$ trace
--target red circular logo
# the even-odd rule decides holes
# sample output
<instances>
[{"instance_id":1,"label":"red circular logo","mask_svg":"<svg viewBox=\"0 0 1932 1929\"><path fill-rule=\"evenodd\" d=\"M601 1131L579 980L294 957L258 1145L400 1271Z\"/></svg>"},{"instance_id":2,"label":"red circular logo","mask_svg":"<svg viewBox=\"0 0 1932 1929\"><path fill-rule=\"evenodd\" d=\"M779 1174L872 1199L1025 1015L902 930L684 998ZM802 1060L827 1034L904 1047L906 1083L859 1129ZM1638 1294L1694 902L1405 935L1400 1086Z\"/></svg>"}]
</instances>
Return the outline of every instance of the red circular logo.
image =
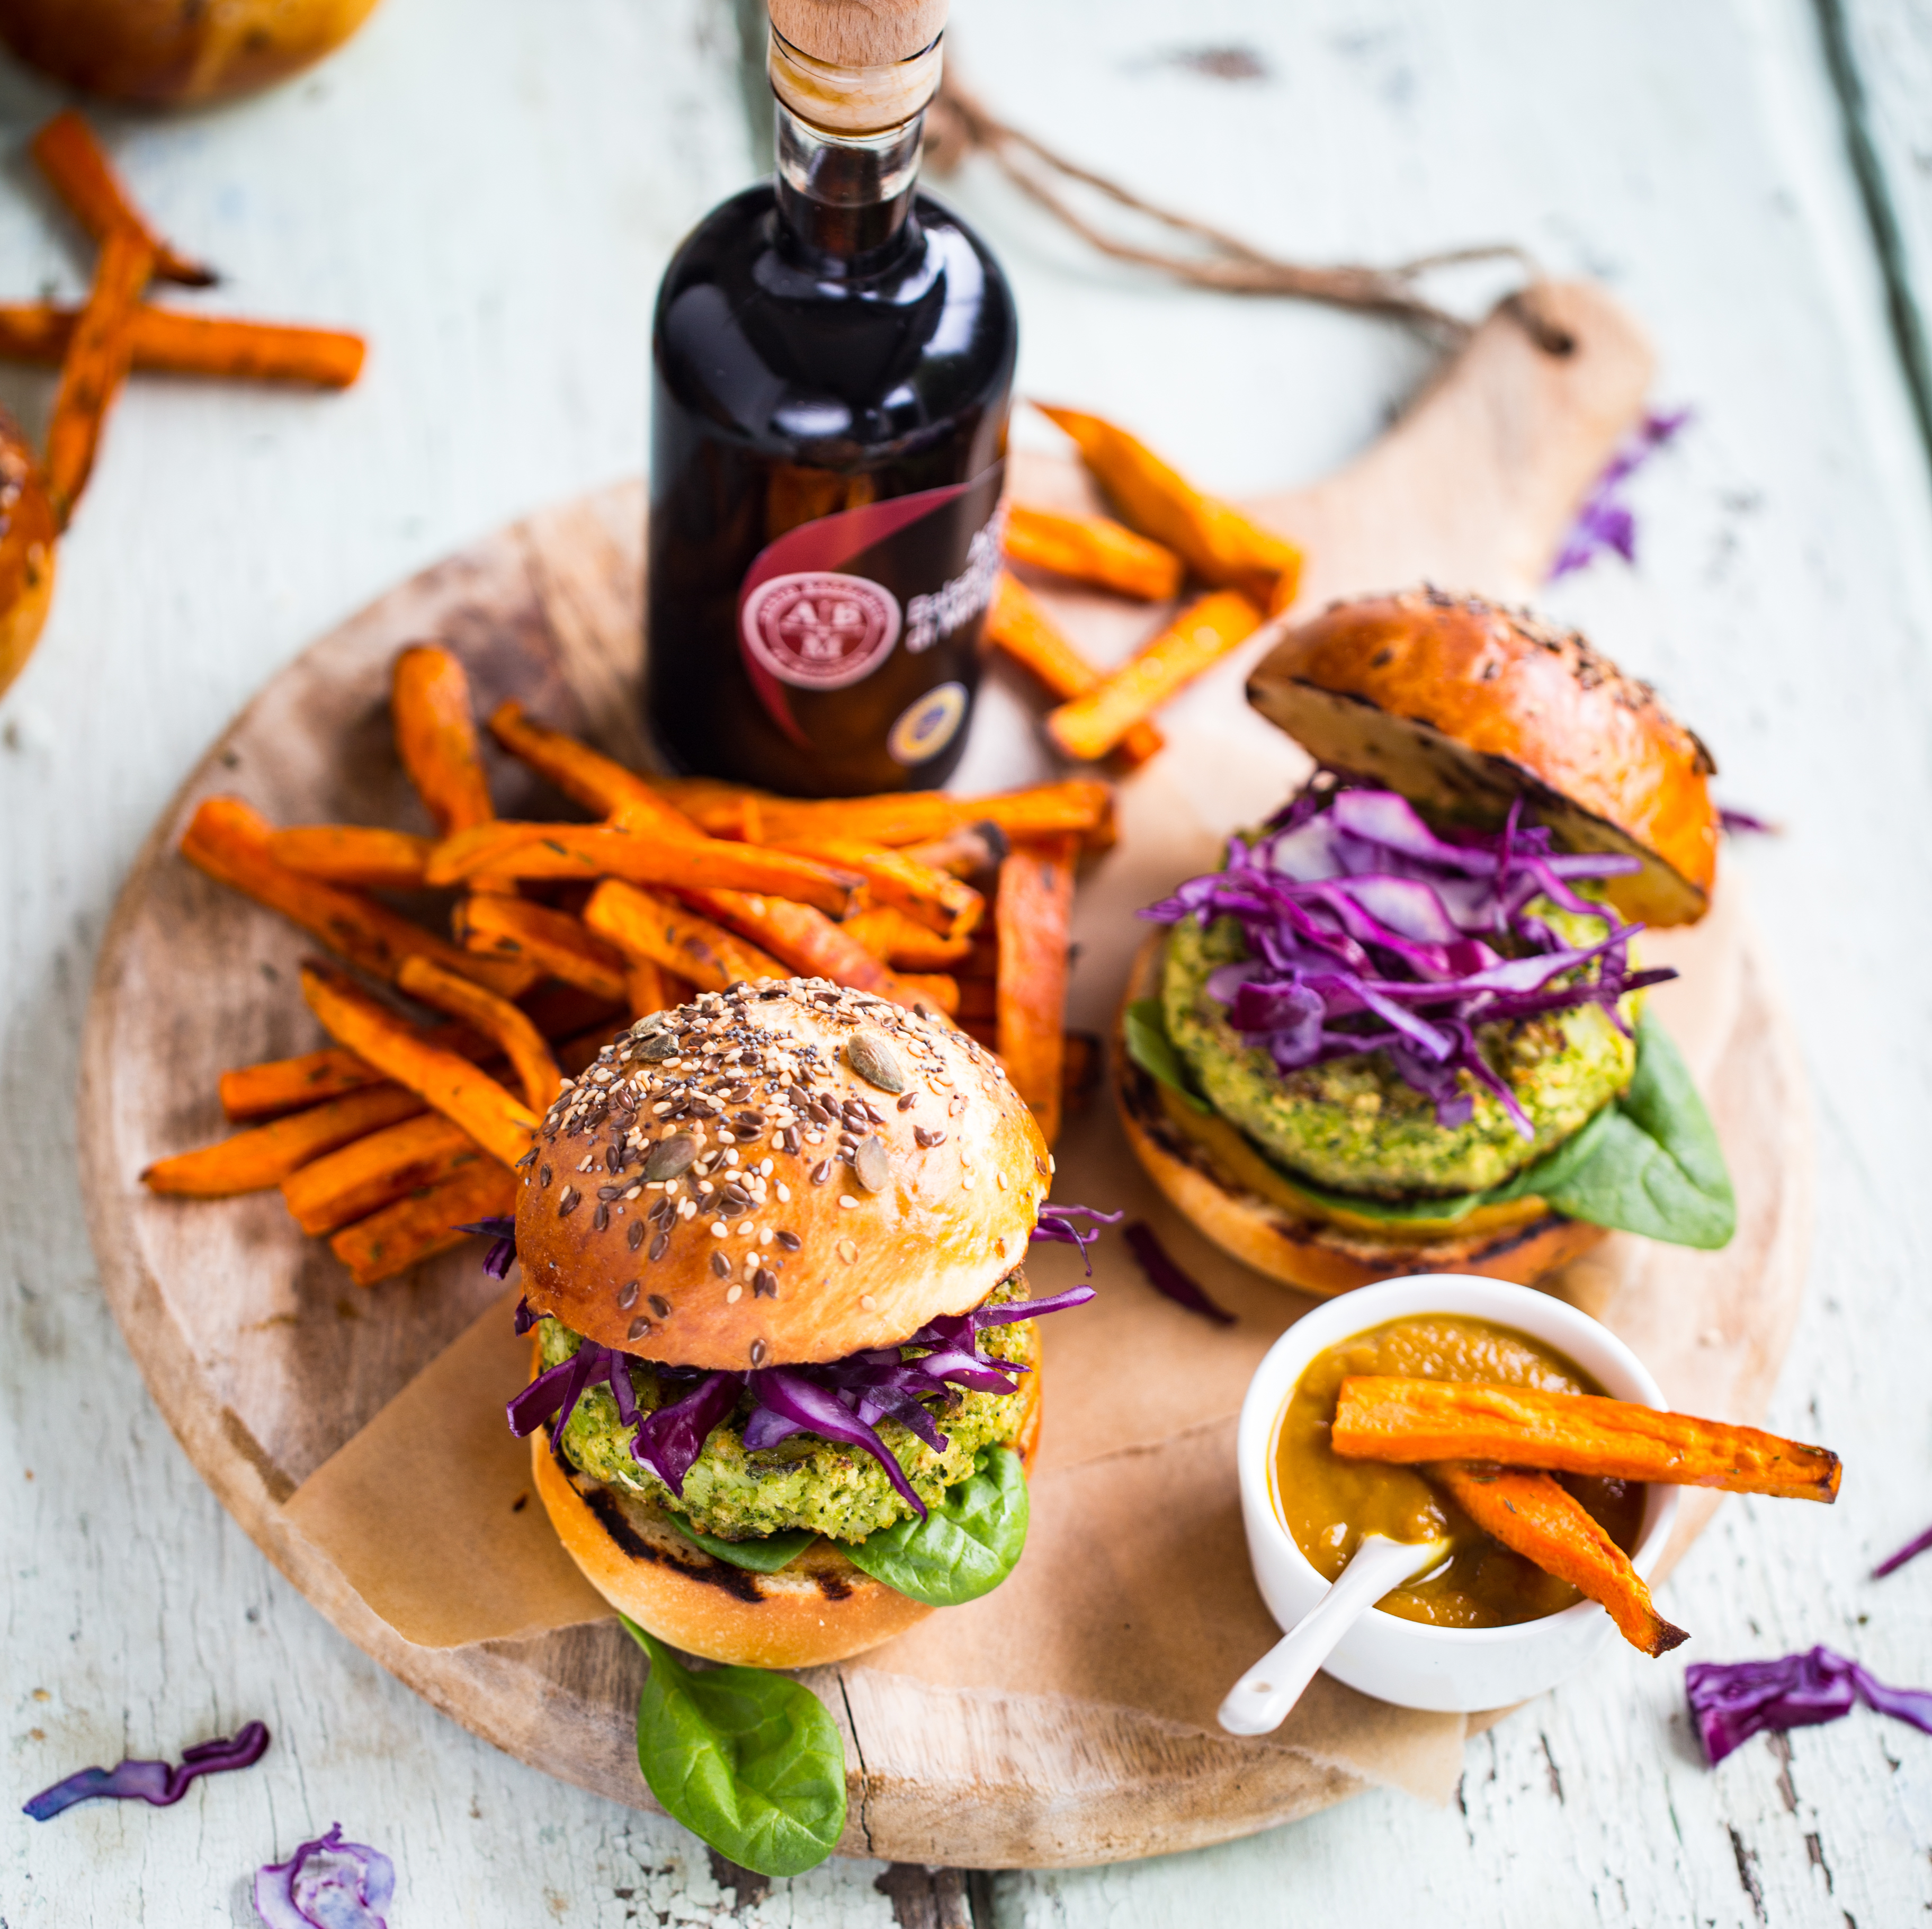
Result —
<instances>
[{"instance_id":1,"label":"red circular logo","mask_svg":"<svg viewBox=\"0 0 1932 1929\"><path fill-rule=\"evenodd\" d=\"M757 662L780 680L799 687L832 690L850 685L868 674L891 651L901 634L902 616L898 601L890 592L871 580L845 574L820 572L780 575L760 584L745 599L740 620L744 643Z\"/></svg>"}]
</instances>

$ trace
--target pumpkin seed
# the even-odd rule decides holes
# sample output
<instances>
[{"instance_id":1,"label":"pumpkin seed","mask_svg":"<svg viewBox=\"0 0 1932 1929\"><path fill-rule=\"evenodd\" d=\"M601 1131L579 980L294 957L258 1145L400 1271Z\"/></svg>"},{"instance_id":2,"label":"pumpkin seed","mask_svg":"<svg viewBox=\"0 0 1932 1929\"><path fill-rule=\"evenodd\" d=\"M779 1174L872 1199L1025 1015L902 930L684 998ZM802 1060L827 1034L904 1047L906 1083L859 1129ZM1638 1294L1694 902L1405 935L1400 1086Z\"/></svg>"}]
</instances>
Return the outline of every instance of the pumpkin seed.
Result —
<instances>
[{"instance_id":1,"label":"pumpkin seed","mask_svg":"<svg viewBox=\"0 0 1932 1929\"><path fill-rule=\"evenodd\" d=\"M692 1136L681 1133L655 1144L646 1160L643 1174L646 1182L659 1182L679 1176L689 1168L697 1156L697 1142Z\"/></svg>"},{"instance_id":2,"label":"pumpkin seed","mask_svg":"<svg viewBox=\"0 0 1932 1929\"><path fill-rule=\"evenodd\" d=\"M846 1058L854 1072L882 1090L896 1095L907 1090L909 1080L898 1055L885 1038L874 1031L856 1032L846 1045Z\"/></svg>"}]
</instances>

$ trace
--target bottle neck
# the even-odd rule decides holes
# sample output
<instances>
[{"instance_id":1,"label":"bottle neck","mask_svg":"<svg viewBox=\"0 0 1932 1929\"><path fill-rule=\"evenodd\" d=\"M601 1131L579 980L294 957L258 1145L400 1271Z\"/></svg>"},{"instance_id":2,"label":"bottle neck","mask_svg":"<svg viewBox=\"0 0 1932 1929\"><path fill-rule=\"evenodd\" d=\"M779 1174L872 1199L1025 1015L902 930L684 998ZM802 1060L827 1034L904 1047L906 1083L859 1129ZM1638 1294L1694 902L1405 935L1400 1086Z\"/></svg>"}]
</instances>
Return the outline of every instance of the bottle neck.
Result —
<instances>
[{"instance_id":1,"label":"bottle neck","mask_svg":"<svg viewBox=\"0 0 1932 1929\"><path fill-rule=\"evenodd\" d=\"M776 200L782 218L795 240L832 272L850 273L872 266L907 234L921 154L923 110L900 125L877 134L836 134L807 123L781 100L776 101Z\"/></svg>"}]
</instances>

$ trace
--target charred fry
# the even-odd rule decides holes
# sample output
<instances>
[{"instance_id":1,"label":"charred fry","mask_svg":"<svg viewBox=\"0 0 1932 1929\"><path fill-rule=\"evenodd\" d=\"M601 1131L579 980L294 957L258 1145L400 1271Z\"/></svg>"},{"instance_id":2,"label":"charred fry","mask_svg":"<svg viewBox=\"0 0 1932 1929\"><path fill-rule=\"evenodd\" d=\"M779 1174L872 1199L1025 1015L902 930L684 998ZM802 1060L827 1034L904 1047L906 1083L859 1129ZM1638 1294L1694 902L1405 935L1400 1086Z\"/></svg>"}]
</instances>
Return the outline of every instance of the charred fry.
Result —
<instances>
[{"instance_id":1,"label":"charred fry","mask_svg":"<svg viewBox=\"0 0 1932 1929\"><path fill-rule=\"evenodd\" d=\"M619 880L608 880L599 886L584 910L584 922L628 957L655 964L703 989L719 991L741 981L790 975L779 961L705 919Z\"/></svg>"},{"instance_id":2,"label":"charred fry","mask_svg":"<svg viewBox=\"0 0 1932 1929\"><path fill-rule=\"evenodd\" d=\"M1429 1465L1426 1472L1444 1488L1473 1522L1494 1539L1604 1606L1627 1641L1654 1658L1682 1644L1690 1636L1657 1613L1647 1586L1621 1547L1580 1504L1548 1473L1456 1462Z\"/></svg>"},{"instance_id":3,"label":"charred fry","mask_svg":"<svg viewBox=\"0 0 1932 1929\"><path fill-rule=\"evenodd\" d=\"M409 994L472 1026L501 1048L515 1071L532 1112L540 1113L548 1109L560 1093L562 1074L542 1036L527 1016L510 1002L424 958L404 959L398 974L398 987Z\"/></svg>"},{"instance_id":4,"label":"charred fry","mask_svg":"<svg viewBox=\"0 0 1932 1929\"><path fill-rule=\"evenodd\" d=\"M331 1249L348 1268L356 1285L370 1287L436 1254L454 1248L470 1236L460 1228L465 1225L506 1214L514 1209L516 1188L514 1175L499 1166L484 1165L440 1184L420 1196L401 1201L334 1235Z\"/></svg>"},{"instance_id":5,"label":"charred fry","mask_svg":"<svg viewBox=\"0 0 1932 1929\"><path fill-rule=\"evenodd\" d=\"M1838 1455L1744 1426L1718 1422L1598 1396L1557 1394L1492 1384L1356 1375L1342 1381L1331 1442L1337 1454L1405 1464L1442 1460L1472 1460L1640 1482L1657 1482L1830 1502L1836 1498L1842 1470Z\"/></svg>"},{"instance_id":6,"label":"charred fry","mask_svg":"<svg viewBox=\"0 0 1932 1929\"><path fill-rule=\"evenodd\" d=\"M209 876L276 911L357 967L392 982L405 956L421 956L512 998L535 980L536 968L526 964L502 962L468 954L370 898L290 870L270 854L270 829L250 807L234 797L206 799L198 808L182 842L182 854Z\"/></svg>"},{"instance_id":7,"label":"charred fry","mask_svg":"<svg viewBox=\"0 0 1932 1929\"><path fill-rule=\"evenodd\" d=\"M454 914L454 928L467 949L489 956L528 959L554 977L614 1003L627 998L626 960L616 948L596 936L578 918L523 899L500 896L477 896L460 904Z\"/></svg>"}]
</instances>

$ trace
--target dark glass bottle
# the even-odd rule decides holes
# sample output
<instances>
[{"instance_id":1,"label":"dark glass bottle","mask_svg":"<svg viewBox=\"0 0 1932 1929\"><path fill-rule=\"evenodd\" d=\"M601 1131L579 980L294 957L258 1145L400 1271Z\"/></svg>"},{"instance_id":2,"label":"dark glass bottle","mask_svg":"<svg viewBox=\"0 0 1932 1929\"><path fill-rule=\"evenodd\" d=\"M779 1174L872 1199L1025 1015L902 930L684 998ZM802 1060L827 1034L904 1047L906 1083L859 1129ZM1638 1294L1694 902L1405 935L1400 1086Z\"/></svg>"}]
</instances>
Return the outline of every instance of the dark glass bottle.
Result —
<instances>
[{"instance_id":1,"label":"dark glass bottle","mask_svg":"<svg viewBox=\"0 0 1932 1929\"><path fill-rule=\"evenodd\" d=\"M655 315L645 701L648 728L671 767L800 795L836 796L939 784L963 754L976 680L979 637L999 562L998 516L1017 336L1012 296L997 262L966 224L916 186L924 100L938 79L937 46L922 56L932 76L908 116L874 133L830 132L787 106L780 62L802 58L773 37L778 172L716 208L685 241L664 274Z\"/></svg>"}]
</instances>

